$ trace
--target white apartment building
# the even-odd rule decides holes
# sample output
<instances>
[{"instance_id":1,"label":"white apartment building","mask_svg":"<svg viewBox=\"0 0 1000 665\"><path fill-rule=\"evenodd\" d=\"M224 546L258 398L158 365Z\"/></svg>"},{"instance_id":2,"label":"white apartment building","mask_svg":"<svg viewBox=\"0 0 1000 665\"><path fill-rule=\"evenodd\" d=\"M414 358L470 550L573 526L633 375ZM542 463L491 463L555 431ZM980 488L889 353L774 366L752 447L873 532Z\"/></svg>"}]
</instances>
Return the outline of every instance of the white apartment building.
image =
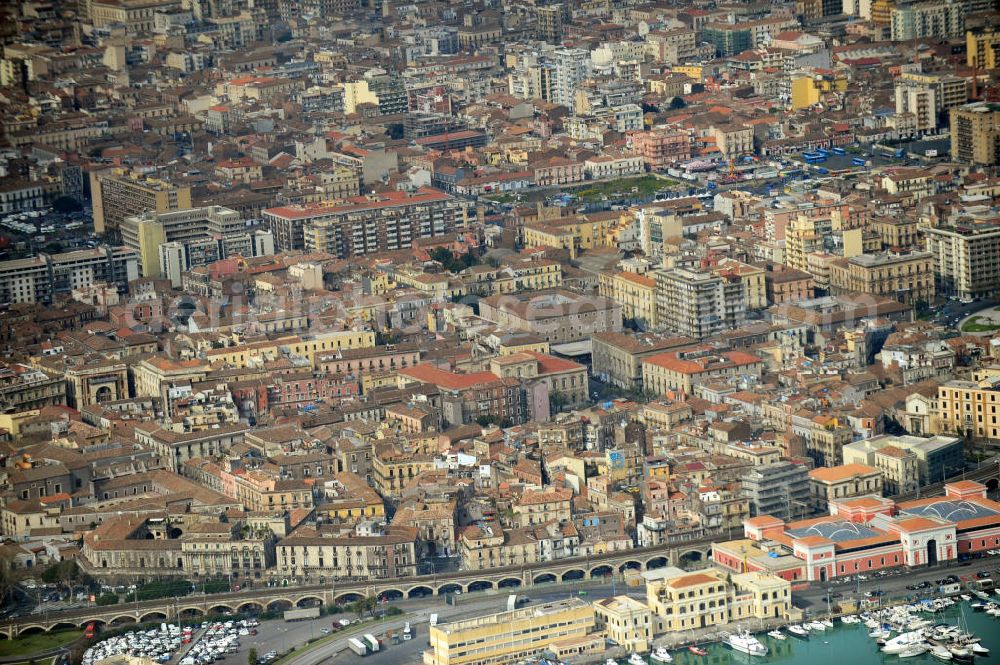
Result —
<instances>
[{"instance_id":1,"label":"white apartment building","mask_svg":"<svg viewBox=\"0 0 1000 665\"><path fill-rule=\"evenodd\" d=\"M56 294L67 294L76 289L85 288L104 282L115 284L122 288L130 281L139 277L137 252L126 248L101 247L52 255L43 253L31 258L0 262L0 303L50 303Z\"/></svg>"}]
</instances>

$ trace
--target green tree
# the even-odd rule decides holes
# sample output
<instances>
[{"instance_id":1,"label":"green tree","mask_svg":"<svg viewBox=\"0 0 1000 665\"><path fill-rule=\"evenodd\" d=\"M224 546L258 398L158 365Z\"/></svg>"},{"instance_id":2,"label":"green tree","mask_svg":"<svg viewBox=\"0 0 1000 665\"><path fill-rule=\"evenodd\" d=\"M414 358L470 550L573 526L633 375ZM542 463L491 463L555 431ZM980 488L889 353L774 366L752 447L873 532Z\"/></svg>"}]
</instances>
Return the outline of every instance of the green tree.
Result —
<instances>
[{"instance_id":1,"label":"green tree","mask_svg":"<svg viewBox=\"0 0 1000 665\"><path fill-rule=\"evenodd\" d=\"M489 427L487 426L498 424L498 420L496 416L485 414L486 415L481 415L476 418L476 422L482 427Z\"/></svg>"},{"instance_id":2,"label":"green tree","mask_svg":"<svg viewBox=\"0 0 1000 665\"><path fill-rule=\"evenodd\" d=\"M258 656L256 648L252 648L248 651L247 658L247 665L257 665Z\"/></svg>"},{"instance_id":3,"label":"green tree","mask_svg":"<svg viewBox=\"0 0 1000 665\"><path fill-rule=\"evenodd\" d=\"M568 398L561 392L555 392L550 395L550 409L552 413L559 413L569 402Z\"/></svg>"},{"instance_id":4,"label":"green tree","mask_svg":"<svg viewBox=\"0 0 1000 665\"><path fill-rule=\"evenodd\" d=\"M430 252L430 258L440 263L446 267L454 261L454 254L449 249L442 247L438 247Z\"/></svg>"},{"instance_id":5,"label":"green tree","mask_svg":"<svg viewBox=\"0 0 1000 665\"><path fill-rule=\"evenodd\" d=\"M119 601L117 594L111 593L106 593L97 597L96 602L97 606L108 606L117 604Z\"/></svg>"},{"instance_id":6,"label":"green tree","mask_svg":"<svg viewBox=\"0 0 1000 665\"><path fill-rule=\"evenodd\" d=\"M676 96L671 99L670 104L670 108L676 110L685 108L687 105L684 99L680 96Z\"/></svg>"},{"instance_id":7,"label":"green tree","mask_svg":"<svg viewBox=\"0 0 1000 665\"><path fill-rule=\"evenodd\" d=\"M377 605L377 599L374 597L365 597L356 601L350 605L351 610L360 618L364 617L367 612L370 616L374 616L374 612Z\"/></svg>"}]
</instances>

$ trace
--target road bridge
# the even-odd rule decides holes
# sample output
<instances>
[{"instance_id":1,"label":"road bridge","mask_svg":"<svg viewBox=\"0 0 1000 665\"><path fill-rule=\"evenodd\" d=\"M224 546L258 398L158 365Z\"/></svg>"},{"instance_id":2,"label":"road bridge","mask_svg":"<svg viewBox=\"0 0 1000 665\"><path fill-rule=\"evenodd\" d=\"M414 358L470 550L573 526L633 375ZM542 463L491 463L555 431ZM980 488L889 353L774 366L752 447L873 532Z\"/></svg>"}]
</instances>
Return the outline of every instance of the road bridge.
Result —
<instances>
[{"instance_id":1,"label":"road bridge","mask_svg":"<svg viewBox=\"0 0 1000 665\"><path fill-rule=\"evenodd\" d=\"M627 570L649 570L688 561L701 563L710 559L712 543L726 536L717 534L672 542L666 545L609 552L517 566L502 567L479 571L460 571L382 580L347 581L333 580L325 584L275 587L261 587L233 592L195 595L31 615L0 622L0 634L11 639L23 633L83 627L92 622L100 626L117 626L129 623L197 618L208 615L289 609L295 607L343 604L366 597L384 598L388 600L491 590L495 591L523 589L549 583L597 579L623 574Z\"/></svg>"}]
</instances>

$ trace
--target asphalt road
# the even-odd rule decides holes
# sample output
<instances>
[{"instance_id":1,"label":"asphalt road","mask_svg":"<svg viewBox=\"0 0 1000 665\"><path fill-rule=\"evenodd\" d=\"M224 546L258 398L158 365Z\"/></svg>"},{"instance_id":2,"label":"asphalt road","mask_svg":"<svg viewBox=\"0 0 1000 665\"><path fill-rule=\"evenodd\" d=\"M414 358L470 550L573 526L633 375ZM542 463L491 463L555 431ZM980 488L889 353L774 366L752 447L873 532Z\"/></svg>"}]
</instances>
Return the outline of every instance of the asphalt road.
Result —
<instances>
[{"instance_id":1,"label":"asphalt road","mask_svg":"<svg viewBox=\"0 0 1000 665\"><path fill-rule=\"evenodd\" d=\"M437 597L398 601L390 604L403 610L406 614L345 629L343 636L335 638L291 661L289 665L318 665L331 658L346 662L357 657L347 649L347 638L370 633L382 638L389 630L400 631L408 621L415 634L414 639L393 644L390 640L384 640L383 650L366 658L365 662L371 665L389 665L419 661L421 652L427 648L427 632L431 614L437 614L442 622L458 617L466 617L502 611L506 609L509 593L483 592L456 596L456 606L446 605L443 598ZM271 650L282 653L294 645L302 645L312 638L322 635L321 630L330 627L332 621L342 618L355 619L353 614L327 616L310 621L285 622L278 620L261 622L256 636L244 636L240 638L240 651L215 662L224 665L246 665L248 652L252 647L261 655ZM627 587L622 583L609 584L600 582L572 584L535 586L518 596L529 598L529 605L577 596L581 589L587 592L586 598L602 598L617 594L627 594L642 600L645 594L644 587Z\"/></svg>"},{"instance_id":2,"label":"asphalt road","mask_svg":"<svg viewBox=\"0 0 1000 665\"><path fill-rule=\"evenodd\" d=\"M390 604L405 611L404 615L377 620L358 627L352 627L318 647L290 660L288 665L319 665L331 659L339 663L356 662L356 656L346 648L348 637L371 633L384 640L382 650L365 658L366 665L393 665L420 662L422 651L426 650L429 619L433 613L443 622L459 617L474 616L506 610L508 594L490 591L456 596L456 605L447 605L442 597L431 597L394 602ZM926 597L937 588L916 592L904 588L916 582L939 580L952 573L965 580L974 579L977 572L985 570L1000 581L1000 557L972 560L966 566L955 563L917 572L904 571L891 575L847 582L837 581L824 585L815 584L793 594L793 603L812 615L825 614L827 610L826 596L829 588L833 593L832 605L842 598L863 598L866 591L883 591L882 601L918 596ZM303 645L309 640L322 635L321 631L338 618L357 618L352 614L341 614L307 621L289 622L278 620L261 622L256 636L240 637L240 651L216 662L225 665L246 665L248 652L253 647L260 655L272 650L282 653L293 646ZM645 595L644 587L628 587L623 583L608 584L602 581L536 586L517 594L535 604L578 596L581 589L586 591L585 599L594 600L617 594L626 594L641 600ZM400 631L406 622L410 622L415 638L395 644L384 638L388 631Z\"/></svg>"},{"instance_id":3,"label":"asphalt road","mask_svg":"<svg viewBox=\"0 0 1000 665\"><path fill-rule=\"evenodd\" d=\"M832 590L833 596L831 604L836 604L842 598L864 598L867 591L882 591L882 603L910 598L924 598L937 595L937 586L934 582L953 574L964 582L974 579L978 571L988 571L994 580L1000 580L1000 558L989 557L969 561L967 565L955 562L933 568L916 571L901 569L897 573L881 577L871 576L859 582L855 578L848 582L838 581L825 585L815 584L804 590L793 593L793 604L811 614L826 614L827 604L825 598L828 589ZM930 581L933 588L916 591L906 589L907 586L923 581Z\"/></svg>"}]
</instances>

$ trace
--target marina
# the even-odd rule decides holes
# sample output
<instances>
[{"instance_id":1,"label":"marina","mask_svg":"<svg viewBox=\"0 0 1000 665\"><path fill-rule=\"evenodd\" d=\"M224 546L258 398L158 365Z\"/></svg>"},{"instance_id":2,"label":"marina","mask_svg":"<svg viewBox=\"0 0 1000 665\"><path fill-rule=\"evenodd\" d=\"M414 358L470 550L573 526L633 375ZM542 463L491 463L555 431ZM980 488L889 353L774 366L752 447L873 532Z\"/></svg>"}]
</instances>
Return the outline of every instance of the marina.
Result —
<instances>
[{"instance_id":1,"label":"marina","mask_svg":"<svg viewBox=\"0 0 1000 665\"><path fill-rule=\"evenodd\" d=\"M782 662L791 665L842 665L845 656L850 656L851 665L890 665L903 660L909 665L928 665L942 662L987 664L1000 659L1000 596L982 594L984 598L968 596L969 600L942 598L868 611L833 619L817 617L768 632L755 630L753 626L747 625L727 636L722 641L669 651L659 648L651 654L616 659L617 665L638 665L642 662L681 665L744 665Z\"/></svg>"}]
</instances>

